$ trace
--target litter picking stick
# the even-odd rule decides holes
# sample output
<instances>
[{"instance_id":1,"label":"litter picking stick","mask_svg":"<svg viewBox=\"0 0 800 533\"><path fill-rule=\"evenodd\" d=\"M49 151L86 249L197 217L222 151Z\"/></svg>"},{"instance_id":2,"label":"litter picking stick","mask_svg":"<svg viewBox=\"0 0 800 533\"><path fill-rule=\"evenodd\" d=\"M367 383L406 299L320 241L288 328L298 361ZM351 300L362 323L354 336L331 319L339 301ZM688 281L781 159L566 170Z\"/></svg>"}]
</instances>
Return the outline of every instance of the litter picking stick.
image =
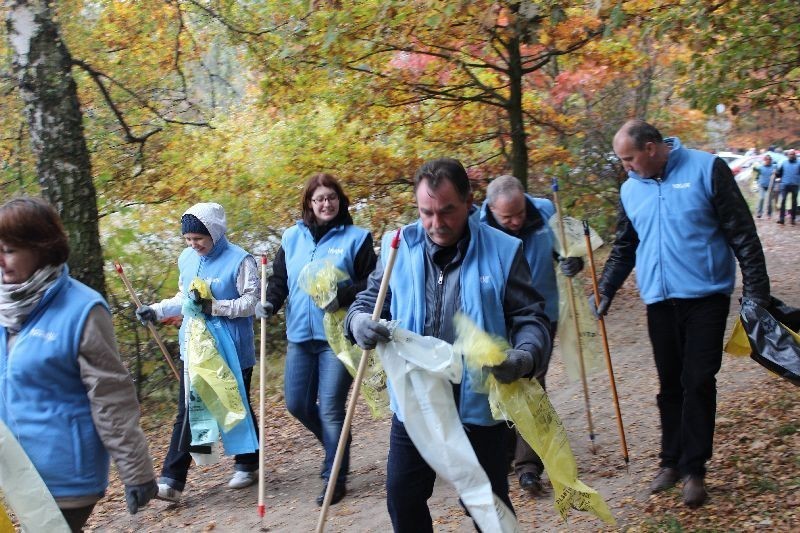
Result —
<instances>
[{"instance_id":1,"label":"litter picking stick","mask_svg":"<svg viewBox=\"0 0 800 533\"><path fill-rule=\"evenodd\" d=\"M154 324L147 322L146 326L152 335L163 354L165 359L172 371L177 381L181 381L176 367ZM123 282L133 302L137 309L143 305L137 296L132 286L127 278L119 261L114 261L115 268Z\"/></svg>"},{"instance_id":2,"label":"litter picking stick","mask_svg":"<svg viewBox=\"0 0 800 533\"><path fill-rule=\"evenodd\" d=\"M326 517L340 468L348 438L362 379L366 369L370 350L363 350L353 385L336 453L326 490L317 525L316 532L321 533L324 529ZM388 287L400 240L401 229L398 229L391 243L391 249L384 272L372 317L373 321L379 321Z\"/></svg>"},{"instance_id":3,"label":"litter picking stick","mask_svg":"<svg viewBox=\"0 0 800 533\"><path fill-rule=\"evenodd\" d=\"M629 457L624 428L617 392L607 335L603 316L599 316L598 319L604 349L605 359L610 381L612 396L615 408L616 418L624 460L627 468L629 464ZM599 307L600 301L600 294L596 275L588 221L584 220L583 223L584 235L592 279L592 283L596 305Z\"/></svg>"},{"instance_id":4,"label":"litter picking stick","mask_svg":"<svg viewBox=\"0 0 800 533\"><path fill-rule=\"evenodd\" d=\"M265 445L265 394L266 372L266 338L267 318L260 318L261 335L260 342L260 357L259 366L260 372L259 395L259 466L258 489L258 513L260 518L263 518L265 513L265 455L264 451ZM261 303L266 305L267 273L267 258L265 254L261 256Z\"/></svg>"},{"instance_id":5,"label":"litter picking stick","mask_svg":"<svg viewBox=\"0 0 800 533\"><path fill-rule=\"evenodd\" d=\"M589 396L582 345L580 337L580 330L576 311L575 296L571 277L565 277L566 285L568 296L568 304L573 320L576 335L579 365L589 432L591 451L594 455L596 453L595 438ZM552 178L552 189L561 243L565 254L567 250L567 243L560 203L558 193L558 182L557 178Z\"/></svg>"}]
</instances>

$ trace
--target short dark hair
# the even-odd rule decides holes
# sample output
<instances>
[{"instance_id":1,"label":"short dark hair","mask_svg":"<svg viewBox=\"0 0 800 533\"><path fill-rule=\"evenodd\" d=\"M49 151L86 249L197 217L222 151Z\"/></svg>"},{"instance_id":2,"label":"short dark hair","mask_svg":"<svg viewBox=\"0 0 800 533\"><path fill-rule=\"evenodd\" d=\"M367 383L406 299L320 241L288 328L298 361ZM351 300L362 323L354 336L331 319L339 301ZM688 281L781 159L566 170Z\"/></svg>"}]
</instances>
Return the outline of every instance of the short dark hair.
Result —
<instances>
[{"instance_id":1,"label":"short dark hair","mask_svg":"<svg viewBox=\"0 0 800 533\"><path fill-rule=\"evenodd\" d=\"M40 266L53 265L59 265L66 262L70 252L68 240L60 217L54 207L49 203L41 198L22 196L8 201L0 207L0 240L10 245L20 248L33 250L38 253L40 260Z\"/></svg>"},{"instance_id":2,"label":"short dark hair","mask_svg":"<svg viewBox=\"0 0 800 533\"><path fill-rule=\"evenodd\" d=\"M638 150L642 150L648 142L660 144L664 142L662 134L655 127L641 119L633 119L625 124L624 128L627 133L628 137L632 139L634 143L634 147Z\"/></svg>"},{"instance_id":3,"label":"short dark hair","mask_svg":"<svg viewBox=\"0 0 800 533\"><path fill-rule=\"evenodd\" d=\"M428 183L430 188L434 190L438 188L444 179L451 182L458 193L461 199L466 201L469 195L471 188L467 173L464 167L458 160L451 158L440 158L425 162L417 171L414 177L414 191L416 191L420 183L425 179Z\"/></svg>"},{"instance_id":4,"label":"short dark hair","mask_svg":"<svg viewBox=\"0 0 800 533\"><path fill-rule=\"evenodd\" d=\"M302 217L304 223L309 226L315 223L315 216L313 211L311 198L316 189L322 186L333 189L336 193L339 199L339 210L337 216L332 222L337 225L352 223L352 219L349 214L349 199L343 190L337 179L333 175L326 173L316 173L309 177L304 187L303 194Z\"/></svg>"}]
</instances>

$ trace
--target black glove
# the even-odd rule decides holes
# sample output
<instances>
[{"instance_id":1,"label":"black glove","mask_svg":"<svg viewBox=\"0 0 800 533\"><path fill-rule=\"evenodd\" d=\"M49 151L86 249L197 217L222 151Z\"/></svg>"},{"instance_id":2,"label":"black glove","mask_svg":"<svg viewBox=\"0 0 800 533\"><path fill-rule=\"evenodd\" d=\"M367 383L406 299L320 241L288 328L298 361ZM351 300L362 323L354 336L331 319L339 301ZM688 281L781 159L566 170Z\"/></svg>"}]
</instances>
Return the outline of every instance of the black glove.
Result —
<instances>
[{"instance_id":1,"label":"black glove","mask_svg":"<svg viewBox=\"0 0 800 533\"><path fill-rule=\"evenodd\" d=\"M150 480L152 481L143 484L135 485L126 485L124 490L128 512L133 515L137 513L141 507L144 507L158 492L158 486L155 480Z\"/></svg>"},{"instance_id":2,"label":"black glove","mask_svg":"<svg viewBox=\"0 0 800 533\"><path fill-rule=\"evenodd\" d=\"M367 350L372 349L379 343L384 343L390 341L390 332L388 328L377 321L373 321L370 314L362 312L354 315L350 322L350 330L353 338L358 346Z\"/></svg>"},{"instance_id":3,"label":"black glove","mask_svg":"<svg viewBox=\"0 0 800 533\"><path fill-rule=\"evenodd\" d=\"M143 325L147 325L147 323L155 323L157 319L156 313L152 307L144 305L138 308L137 308L135 312L138 319Z\"/></svg>"},{"instance_id":4,"label":"black glove","mask_svg":"<svg viewBox=\"0 0 800 533\"><path fill-rule=\"evenodd\" d=\"M595 296L593 295L589 297L589 308L594 317L598 319L602 316L606 315L610 306L612 298L607 296L603 294L600 294L600 301L598 306L596 303Z\"/></svg>"},{"instance_id":5,"label":"black glove","mask_svg":"<svg viewBox=\"0 0 800 533\"><path fill-rule=\"evenodd\" d=\"M529 352L524 350L510 349L506 351L506 358L502 363L487 368L495 377L499 382L507 384L517 380L531 373L534 367L533 355Z\"/></svg>"},{"instance_id":6,"label":"black glove","mask_svg":"<svg viewBox=\"0 0 800 533\"><path fill-rule=\"evenodd\" d=\"M190 300L200 307L201 312L208 315L212 315L212 300L201 297L199 292L196 288L189 291L189 296Z\"/></svg>"},{"instance_id":7,"label":"black glove","mask_svg":"<svg viewBox=\"0 0 800 533\"><path fill-rule=\"evenodd\" d=\"M323 308L325 312L329 313L333 313L337 311L340 307L339 304L338 297L334 297L334 299Z\"/></svg>"},{"instance_id":8,"label":"black glove","mask_svg":"<svg viewBox=\"0 0 800 533\"><path fill-rule=\"evenodd\" d=\"M580 257L560 257L559 262L560 268L563 274L567 277L572 277L579 273L583 269L584 265L583 259Z\"/></svg>"},{"instance_id":9,"label":"black glove","mask_svg":"<svg viewBox=\"0 0 800 533\"><path fill-rule=\"evenodd\" d=\"M255 316L260 319L268 319L272 317L274 313L274 309L273 304L269 303L270 302L265 303L257 302L255 309Z\"/></svg>"}]
</instances>

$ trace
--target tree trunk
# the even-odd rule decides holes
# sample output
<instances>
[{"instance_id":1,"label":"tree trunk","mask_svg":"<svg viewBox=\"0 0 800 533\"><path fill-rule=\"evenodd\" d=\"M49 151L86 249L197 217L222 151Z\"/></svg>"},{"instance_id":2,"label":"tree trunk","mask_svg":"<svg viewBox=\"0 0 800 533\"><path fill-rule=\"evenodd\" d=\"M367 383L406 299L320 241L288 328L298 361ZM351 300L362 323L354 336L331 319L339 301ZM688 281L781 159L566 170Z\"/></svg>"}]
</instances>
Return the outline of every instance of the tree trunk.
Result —
<instances>
[{"instance_id":1,"label":"tree trunk","mask_svg":"<svg viewBox=\"0 0 800 533\"><path fill-rule=\"evenodd\" d=\"M13 69L18 79L33 150L37 160L36 169L43 196L55 206L61 216L70 241L71 252L69 261L72 276L105 295L102 250L100 244L96 192L92 181L91 164L82 126L82 116L75 82L71 73L71 57L61 38L48 1L13 0L7 3L9 9L6 21L10 43L13 50Z\"/></svg>"},{"instance_id":2,"label":"tree trunk","mask_svg":"<svg viewBox=\"0 0 800 533\"><path fill-rule=\"evenodd\" d=\"M512 174L519 179L523 186L527 191L528 173L528 160L527 137L523 115L522 98L522 80L523 76L521 58L519 37L512 37L507 45L509 60L508 70L509 80L509 98L507 110L510 128L511 144L511 160Z\"/></svg>"}]
</instances>

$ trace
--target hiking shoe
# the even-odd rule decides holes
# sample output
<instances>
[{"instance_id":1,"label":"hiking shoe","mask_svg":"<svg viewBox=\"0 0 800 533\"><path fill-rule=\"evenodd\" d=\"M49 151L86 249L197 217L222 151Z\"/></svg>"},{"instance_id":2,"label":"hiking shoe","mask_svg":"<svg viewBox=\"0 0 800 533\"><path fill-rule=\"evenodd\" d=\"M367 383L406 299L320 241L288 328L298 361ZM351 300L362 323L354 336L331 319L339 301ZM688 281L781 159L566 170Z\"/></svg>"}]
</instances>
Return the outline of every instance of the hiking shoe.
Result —
<instances>
[{"instance_id":1,"label":"hiking shoe","mask_svg":"<svg viewBox=\"0 0 800 533\"><path fill-rule=\"evenodd\" d=\"M776 222L777 224L784 225L784 220L782 219L778 219Z\"/></svg>"},{"instance_id":2,"label":"hiking shoe","mask_svg":"<svg viewBox=\"0 0 800 533\"><path fill-rule=\"evenodd\" d=\"M540 475L535 472L524 472L519 477L519 486L528 493L533 496L537 496L542 494L544 490Z\"/></svg>"},{"instance_id":3,"label":"hiking shoe","mask_svg":"<svg viewBox=\"0 0 800 533\"><path fill-rule=\"evenodd\" d=\"M696 475L690 475L685 478L682 491L684 504L691 508L696 508L702 505L707 500L708 496L704 483L704 478Z\"/></svg>"},{"instance_id":4,"label":"hiking shoe","mask_svg":"<svg viewBox=\"0 0 800 533\"><path fill-rule=\"evenodd\" d=\"M228 483L228 487L234 489L240 489L245 488L255 483L258 479L258 471L235 471L233 476Z\"/></svg>"},{"instance_id":5,"label":"hiking shoe","mask_svg":"<svg viewBox=\"0 0 800 533\"><path fill-rule=\"evenodd\" d=\"M669 489L675 486L680 477L678 470L671 467L662 467L650 485L650 491L652 495Z\"/></svg>"},{"instance_id":6,"label":"hiking shoe","mask_svg":"<svg viewBox=\"0 0 800 533\"><path fill-rule=\"evenodd\" d=\"M155 498L165 501L173 503L178 503L180 500L182 495L182 491L173 488L165 483L158 483L158 492Z\"/></svg>"},{"instance_id":7,"label":"hiking shoe","mask_svg":"<svg viewBox=\"0 0 800 533\"><path fill-rule=\"evenodd\" d=\"M346 485L343 483L336 483L331 498L330 505L335 504L342 500L346 494ZM317 505L321 507L323 505L327 488L327 484L325 484L321 492L316 499Z\"/></svg>"}]
</instances>

